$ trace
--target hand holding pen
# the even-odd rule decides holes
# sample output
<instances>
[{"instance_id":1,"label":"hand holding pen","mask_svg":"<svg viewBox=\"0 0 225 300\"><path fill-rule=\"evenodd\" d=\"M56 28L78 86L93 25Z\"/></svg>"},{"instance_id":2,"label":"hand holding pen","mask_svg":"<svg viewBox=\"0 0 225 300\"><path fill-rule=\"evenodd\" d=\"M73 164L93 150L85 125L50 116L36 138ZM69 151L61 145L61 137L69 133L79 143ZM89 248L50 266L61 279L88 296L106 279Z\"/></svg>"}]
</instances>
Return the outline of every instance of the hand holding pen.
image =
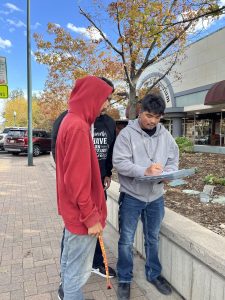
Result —
<instances>
[{"instance_id":1,"label":"hand holding pen","mask_svg":"<svg viewBox=\"0 0 225 300\"><path fill-rule=\"evenodd\" d=\"M163 168L161 164L159 163L154 163L150 165L145 171L144 175L147 176L156 176L161 174L163 170Z\"/></svg>"}]
</instances>

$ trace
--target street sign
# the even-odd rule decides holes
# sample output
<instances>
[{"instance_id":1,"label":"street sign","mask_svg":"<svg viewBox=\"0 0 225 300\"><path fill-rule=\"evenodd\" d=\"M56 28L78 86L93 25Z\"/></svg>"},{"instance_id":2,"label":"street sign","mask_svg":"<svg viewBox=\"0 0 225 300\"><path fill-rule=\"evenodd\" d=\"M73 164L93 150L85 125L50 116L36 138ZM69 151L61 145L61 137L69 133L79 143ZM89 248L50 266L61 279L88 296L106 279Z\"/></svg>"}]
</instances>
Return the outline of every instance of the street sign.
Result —
<instances>
[{"instance_id":1,"label":"street sign","mask_svg":"<svg viewBox=\"0 0 225 300\"><path fill-rule=\"evenodd\" d=\"M3 98L8 98L8 88L7 77L7 73L6 58L0 56L0 99Z\"/></svg>"},{"instance_id":2,"label":"street sign","mask_svg":"<svg viewBox=\"0 0 225 300\"><path fill-rule=\"evenodd\" d=\"M5 57L1 57L0 55L0 85L7 85L7 74L6 59Z\"/></svg>"},{"instance_id":3,"label":"street sign","mask_svg":"<svg viewBox=\"0 0 225 300\"><path fill-rule=\"evenodd\" d=\"M0 98L8 98L8 86L6 85L0 85Z\"/></svg>"}]
</instances>

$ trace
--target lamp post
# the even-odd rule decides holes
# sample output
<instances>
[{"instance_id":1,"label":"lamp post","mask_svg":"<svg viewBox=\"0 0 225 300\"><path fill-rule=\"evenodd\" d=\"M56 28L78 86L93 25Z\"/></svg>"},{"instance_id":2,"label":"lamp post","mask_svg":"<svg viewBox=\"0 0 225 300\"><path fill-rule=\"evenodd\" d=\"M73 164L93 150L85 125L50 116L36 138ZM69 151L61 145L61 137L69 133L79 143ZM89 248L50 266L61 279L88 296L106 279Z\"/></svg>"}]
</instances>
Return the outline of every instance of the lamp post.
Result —
<instances>
[{"instance_id":1,"label":"lamp post","mask_svg":"<svg viewBox=\"0 0 225 300\"><path fill-rule=\"evenodd\" d=\"M16 126L16 116L17 114L15 110L13 113L14 123L15 128Z\"/></svg>"},{"instance_id":2,"label":"lamp post","mask_svg":"<svg viewBox=\"0 0 225 300\"><path fill-rule=\"evenodd\" d=\"M31 74L31 50L30 31L30 0L27 0L27 88L28 108L28 166L33 166L33 152L32 133L32 93Z\"/></svg>"}]
</instances>

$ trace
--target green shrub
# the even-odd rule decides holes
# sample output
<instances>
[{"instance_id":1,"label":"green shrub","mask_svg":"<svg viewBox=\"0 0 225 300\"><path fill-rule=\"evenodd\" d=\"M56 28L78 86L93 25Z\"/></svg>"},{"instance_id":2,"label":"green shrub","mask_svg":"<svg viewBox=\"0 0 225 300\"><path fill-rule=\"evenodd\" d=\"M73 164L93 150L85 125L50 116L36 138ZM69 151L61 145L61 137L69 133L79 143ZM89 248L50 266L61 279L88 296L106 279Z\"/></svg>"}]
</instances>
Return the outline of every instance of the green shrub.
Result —
<instances>
[{"instance_id":1,"label":"green shrub","mask_svg":"<svg viewBox=\"0 0 225 300\"><path fill-rule=\"evenodd\" d=\"M225 186L225 178L223 177L217 177L211 174L210 174L206 176L205 175L204 181L205 183L210 184L222 185Z\"/></svg>"},{"instance_id":2,"label":"green shrub","mask_svg":"<svg viewBox=\"0 0 225 300\"><path fill-rule=\"evenodd\" d=\"M180 153L187 152L192 152L193 150L193 142L189 139L187 137L183 137L183 136L181 137L177 137L175 140L179 148Z\"/></svg>"}]
</instances>

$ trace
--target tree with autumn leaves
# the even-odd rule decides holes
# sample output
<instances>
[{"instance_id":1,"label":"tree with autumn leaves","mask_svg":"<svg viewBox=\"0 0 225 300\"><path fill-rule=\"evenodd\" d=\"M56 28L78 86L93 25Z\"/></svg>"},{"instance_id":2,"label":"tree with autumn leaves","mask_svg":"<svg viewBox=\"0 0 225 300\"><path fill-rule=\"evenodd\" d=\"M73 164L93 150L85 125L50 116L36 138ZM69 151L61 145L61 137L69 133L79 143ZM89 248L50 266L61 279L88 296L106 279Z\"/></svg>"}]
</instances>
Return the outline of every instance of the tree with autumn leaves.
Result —
<instances>
[{"instance_id":1,"label":"tree with autumn leaves","mask_svg":"<svg viewBox=\"0 0 225 300\"><path fill-rule=\"evenodd\" d=\"M27 117L28 105L27 100L24 95L23 91L18 89L12 91L9 98L6 102L4 106L4 110L3 111L2 116L5 120L4 124L5 126L6 127L11 127L15 126L20 127L27 127L28 125L28 115ZM40 98L35 95L33 95L32 99L33 123L33 127L36 128L42 128L45 123L43 119L43 117L40 106ZM51 127L52 126L47 127L47 126L43 128L50 129Z\"/></svg>"},{"instance_id":2,"label":"tree with autumn leaves","mask_svg":"<svg viewBox=\"0 0 225 300\"><path fill-rule=\"evenodd\" d=\"M73 38L71 34L64 29L54 24L48 24L48 33L54 37L54 41L44 41L40 35L34 34L38 50L36 54L37 61L48 66L49 70L49 77L46 83L46 91L54 93L52 86L59 86L63 82L67 89L64 90L66 95L73 84L74 80L86 74L90 74L98 76L104 76L115 81L126 83L126 92L129 96L130 118L135 118L136 114L136 104L138 97L138 81L145 70L151 68L156 62L164 60L164 69L159 78L156 78L148 90L156 87L159 82L172 71L173 67L177 62L186 44L188 35L195 31L195 27L199 20L211 20L217 17L225 11L225 6L219 6L219 0L178 0L161 0L157 1L141 0L125 0L111 2L105 8L102 2L95 1L94 4L98 12L98 17L95 17L80 7L80 13L89 21L90 27L86 29L91 33L98 32L102 38L98 40L94 39L85 40L85 38ZM105 33L109 27L114 36Z\"/></svg>"}]
</instances>

